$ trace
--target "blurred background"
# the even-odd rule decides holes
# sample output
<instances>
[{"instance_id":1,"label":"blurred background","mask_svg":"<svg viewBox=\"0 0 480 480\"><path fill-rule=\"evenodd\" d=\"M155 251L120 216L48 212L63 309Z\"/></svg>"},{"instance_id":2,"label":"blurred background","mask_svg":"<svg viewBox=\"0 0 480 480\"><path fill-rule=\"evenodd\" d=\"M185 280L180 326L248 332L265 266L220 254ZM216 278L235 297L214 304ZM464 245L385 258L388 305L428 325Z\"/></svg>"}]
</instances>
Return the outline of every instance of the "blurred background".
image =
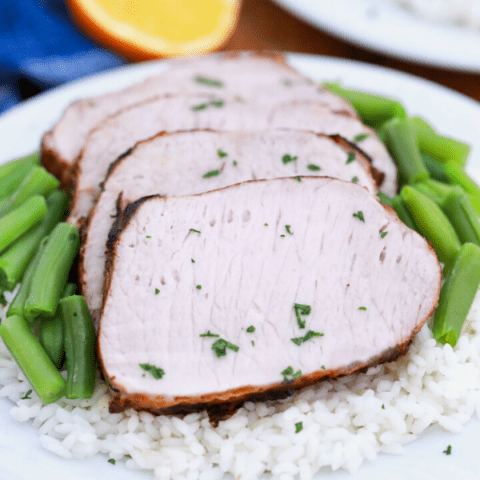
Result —
<instances>
[{"instance_id":1,"label":"blurred background","mask_svg":"<svg viewBox=\"0 0 480 480\"><path fill-rule=\"evenodd\" d=\"M432 19L425 19L429 13L402 10L390 0L373 0L339 0L333 2L302 0L243 0L241 7L235 14L236 20L231 36L216 50L240 50L265 49L334 56L383 66L414 74L439 83L480 101L480 29L474 25L465 26L466 20L459 17L458 8L452 25L430 7ZM82 0L53 0L7 0L1 7L0 24L0 112L5 111L28 98L63 83L100 71L130 63L143 57L117 47L119 42L108 38L103 43L111 48L104 48L92 38L101 39L94 23L87 23L82 15ZM402 30L403 38L393 45L395 28L387 26L388 22ZM417 38L409 33L417 30L424 38L416 44ZM480 1L470 0L477 5L478 21L480 25ZM436 4L426 0L422 4ZM334 13L330 4L336 4ZM71 11L76 12L73 20ZM472 13L468 18L476 18Z\"/></svg>"}]
</instances>

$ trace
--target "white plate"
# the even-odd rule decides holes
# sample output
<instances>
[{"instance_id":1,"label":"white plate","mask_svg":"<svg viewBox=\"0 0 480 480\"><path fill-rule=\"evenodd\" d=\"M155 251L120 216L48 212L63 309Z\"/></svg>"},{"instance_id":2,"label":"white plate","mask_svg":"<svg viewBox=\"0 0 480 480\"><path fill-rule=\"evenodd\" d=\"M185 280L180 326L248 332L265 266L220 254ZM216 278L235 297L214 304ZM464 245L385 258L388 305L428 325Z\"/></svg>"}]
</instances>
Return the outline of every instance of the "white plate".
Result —
<instances>
[{"instance_id":1,"label":"white plate","mask_svg":"<svg viewBox=\"0 0 480 480\"><path fill-rule=\"evenodd\" d=\"M317 80L341 80L345 85L399 98L410 113L423 115L439 130L470 143L473 147L468 170L480 179L480 104L446 88L412 76L363 64L307 55L289 55L288 60L296 68ZM374 462L366 462L355 475L327 470L322 471L321 480L479 480L480 458L475 449L480 443L480 420L469 421L462 433L454 435L432 427L414 443L406 446L406 454L402 456L380 455ZM0 162L26 154L38 148L42 133L51 127L68 103L83 96L93 95L121 88L161 70L165 66L160 61L124 67L58 88L27 101L0 116ZM101 455L85 461L64 460L42 449L37 432L29 423L19 424L10 417L9 412L13 405L8 400L0 399L0 480L104 480L112 477L118 480L144 480L153 478L152 474L129 471L119 464L113 466L107 462L107 457ZM448 445L452 445L452 455L447 456L442 453Z\"/></svg>"},{"instance_id":2,"label":"white plate","mask_svg":"<svg viewBox=\"0 0 480 480\"><path fill-rule=\"evenodd\" d=\"M449 69L480 73L480 32L457 26L430 22L385 0L272 0L305 21L344 40L381 53L417 63Z\"/></svg>"}]
</instances>

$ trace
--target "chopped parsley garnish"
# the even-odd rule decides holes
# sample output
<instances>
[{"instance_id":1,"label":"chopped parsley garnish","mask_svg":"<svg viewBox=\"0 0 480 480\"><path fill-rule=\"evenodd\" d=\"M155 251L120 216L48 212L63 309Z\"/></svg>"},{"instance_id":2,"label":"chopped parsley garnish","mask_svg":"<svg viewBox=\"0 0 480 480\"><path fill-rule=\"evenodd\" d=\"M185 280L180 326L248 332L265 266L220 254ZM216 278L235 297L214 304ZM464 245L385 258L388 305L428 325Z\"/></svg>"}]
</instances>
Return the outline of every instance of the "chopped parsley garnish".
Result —
<instances>
[{"instance_id":1,"label":"chopped parsley garnish","mask_svg":"<svg viewBox=\"0 0 480 480\"><path fill-rule=\"evenodd\" d=\"M354 183L357 183L359 180L357 176L354 176L351 181Z\"/></svg>"},{"instance_id":2,"label":"chopped parsley garnish","mask_svg":"<svg viewBox=\"0 0 480 480\"><path fill-rule=\"evenodd\" d=\"M323 370L325 370L326 366L325 368L325 365L322 365L321 368Z\"/></svg>"},{"instance_id":3,"label":"chopped parsley garnish","mask_svg":"<svg viewBox=\"0 0 480 480\"><path fill-rule=\"evenodd\" d=\"M252 346L255 346L255 342L252 340L251 342Z\"/></svg>"},{"instance_id":4,"label":"chopped parsley garnish","mask_svg":"<svg viewBox=\"0 0 480 480\"><path fill-rule=\"evenodd\" d=\"M360 220L365 223L365 221L364 216L362 211L358 211L358 212L353 214L353 217L355 217L359 219Z\"/></svg>"},{"instance_id":5,"label":"chopped parsley garnish","mask_svg":"<svg viewBox=\"0 0 480 480\"><path fill-rule=\"evenodd\" d=\"M283 238L286 236L283 234L279 236L282 238Z\"/></svg>"},{"instance_id":6,"label":"chopped parsley garnish","mask_svg":"<svg viewBox=\"0 0 480 480\"><path fill-rule=\"evenodd\" d=\"M216 169L218 170L213 170L208 172L204 174L202 178L208 178L220 175L220 170Z\"/></svg>"},{"instance_id":7,"label":"chopped parsley garnish","mask_svg":"<svg viewBox=\"0 0 480 480\"><path fill-rule=\"evenodd\" d=\"M151 239L149 238L153 238L149 235L147 235L146 238Z\"/></svg>"},{"instance_id":8,"label":"chopped parsley garnish","mask_svg":"<svg viewBox=\"0 0 480 480\"><path fill-rule=\"evenodd\" d=\"M217 155L221 158L228 156L228 154L220 149L217 150Z\"/></svg>"},{"instance_id":9,"label":"chopped parsley garnish","mask_svg":"<svg viewBox=\"0 0 480 480\"><path fill-rule=\"evenodd\" d=\"M269 226L268 223L265 223L264 226Z\"/></svg>"},{"instance_id":10,"label":"chopped parsley garnish","mask_svg":"<svg viewBox=\"0 0 480 480\"><path fill-rule=\"evenodd\" d=\"M320 337L324 335L323 333L315 332L311 330L307 332L307 334L303 337L301 337L291 338L291 341L297 345L302 345L300 344L304 343L314 337Z\"/></svg>"},{"instance_id":11,"label":"chopped parsley garnish","mask_svg":"<svg viewBox=\"0 0 480 480\"><path fill-rule=\"evenodd\" d=\"M358 310L367 311L367 308L363 306L362 306L358 308Z\"/></svg>"},{"instance_id":12,"label":"chopped parsley garnish","mask_svg":"<svg viewBox=\"0 0 480 480\"><path fill-rule=\"evenodd\" d=\"M293 232L291 232L291 226L289 225L285 225L286 230L288 234L293 235Z\"/></svg>"},{"instance_id":13,"label":"chopped parsley garnish","mask_svg":"<svg viewBox=\"0 0 480 480\"><path fill-rule=\"evenodd\" d=\"M195 233L199 233L200 235L201 232L192 228L191 227L190 231Z\"/></svg>"},{"instance_id":14,"label":"chopped parsley garnish","mask_svg":"<svg viewBox=\"0 0 480 480\"><path fill-rule=\"evenodd\" d=\"M243 97L239 96L235 96L234 99L236 101L240 103L245 103L245 99Z\"/></svg>"},{"instance_id":15,"label":"chopped parsley garnish","mask_svg":"<svg viewBox=\"0 0 480 480\"><path fill-rule=\"evenodd\" d=\"M291 87L293 84L292 80L289 79L285 79L282 81L283 85L284 85L288 87Z\"/></svg>"},{"instance_id":16,"label":"chopped parsley garnish","mask_svg":"<svg viewBox=\"0 0 480 480\"><path fill-rule=\"evenodd\" d=\"M245 330L249 333L251 333L255 332L255 328L252 324L252 326L250 326Z\"/></svg>"},{"instance_id":17,"label":"chopped parsley garnish","mask_svg":"<svg viewBox=\"0 0 480 480\"><path fill-rule=\"evenodd\" d=\"M383 403L381 407L383 409L385 409L385 405Z\"/></svg>"},{"instance_id":18,"label":"chopped parsley garnish","mask_svg":"<svg viewBox=\"0 0 480 480\"><path fill-rule=\"evenodd\" d=\"M233 162L233 166L237 166L237 161L235 160L233 160L232 164Z\"/></svg>"},{"instance_id":19,"label":"chopped parsley garnish","mask_svg":"<svg viewBox=\"0 0 480 480\"><path fill-rule=\"evenodd\" d=\"M203 337L219 337L219 335L218 334L214 334L209 331L211 330L208 330L206 334L201 334L198 336Z\"/></svg>"},{"instance_id":20,"label":"chopped parsley garnish","mask_svg":"<svg viewBox=\"0 0 480 480\"><path fill-rule=\"evenodd\" d=\"M140 367L144 370L151 373L154 378L156 379L160 379L165 375L165 371L164 370L153 365L147 364L139 364Z\"/></svg>"},{"instance_id":21,"label":"chopped parsley garnish","mask_svg":"<svg viewBox=\"0 0 480 480\"><path fill-rule=\"evenodd\" d=\"M30 391L29 389L23 397L21 397L22 401L24 399L31 399L30 394L31 396L32 390L31 388Z\"/></svg>"},{"instance_id":22,"label":"chopped parsley garnish","mask_svg":"<svg viewBox=\"0 0 480 480\"><path fill-rule=\"evenodd\" d=\"M117 464L116 463L116 460L112 458L107 461L113 465Z\"/></svg>"},{"instance_id":23,"label":"chopped parsley garnish","mask_svg":"<svg viewBox=\"0 0 480 480\"><path fill-rule=\"evenodd\" d=\"M298 325L301 329L305 328L305 320L301 319L300 315L309 315L311 312L311 306L298 304L294 304L294 309L297 320Z\"/></svg>"},{"instance_id":24,"label":"chopped parsley garnish","mask_svg":"<svg viewBox=\"0 0 480 480\"><path fill-rule=\"evenodd\" d=\"M303 422L297 422L299 423L295 423L295 433L299 433L303 428Z\"/></svg>"},{"instance_id":25,"label":"chopped parsley garnish","mask_svg":"<svg viewBox=\"0 0 480 480\"><path fill-rule=\"evenodd\" d=\"M346 164L348 164L354 161L355 161L355 154L354 152L350 152L348 155L346 162Z\"/></svg>"},{"instance_id":26,"label":"chopped parsley garnish","mask_svg":"<svg viewBox=\"0 0 480 480\"><path fill-rule=\"evenodd\" d=\"M366 139L369 135L367 133L363 133L363 134L356 135L354 138L354 142L360 142Z\"/></svg>"},{"instance_id":27,"label":"chopped parsley garnish","mask_svg":"<svg viewBox=\"0 0 480 480\"><path fill-rule=\"evenodd\" d=\"M191 107L191 110L194 111L198 111L203 110L207 108L208 108L208 103L203 103Z\"/></svg>"},{"instance_id":28,"label":"chopped parsley garnish","mask_svg":"<svg viewBox=\"0 0 480 480\"><path fill-rule=\"evenodd\" d=\"M384 231L386 232L382 232L380 235L382 239L385 238L385 237L388 233L388 231Z\"/></svg>"},{"instance_id":29,"label":"chopped parsley garnish","mask_svg":"<svg viewBox=\"0 0 480 480\"><path fill-rule=\"evenodd\" d=\"M157 296L160 292L161 291L157 288L155 288L155 293Z\"/></svg>"},{"instance_id":30,"label":"chopped parsley garnish","mask_svg":"<svg viewBox=\"0 0 480 480\"><path fill-rule=\"evenodd\" d=\"M201 290L202 286L200 285L198 285L197 284L196 289Z\"/></svg>"},{"instance_id":31,"label":"chopped parsley garnish","mask_svg":"<svg viewBox=\"0 0 480 480\"><path fill-rule=\"evenodd\" d=\"M195 77L195 81L200 84L212 87L221 88L224 86L223 82L217 79L215 79L199 75Z\"/></svg>"},{"instance_id":32,"label":"chopped parsley garnish","mask_svg":"<svg viewBox=\"0 0 480 480\"><path fill-rule=\"evenodd\" d=\"M281 372L281 374L284 378L282 383L287 384L293 383L294 379L295 379L299 378L302 374L300 369L298 371L294 373L294 369L290 366L285 369L285 370Z\"/></svg>"},{"instance_id":33,"label":"chopped parsley garnish","mask_svg":"<svg viewBox=\"0 0 480 480\"><path fill-rule=\"evenodd\" d=\"M442 452L447 455L451 455L452 448L451 445L448 445L445 451Z\"/></svg>"},{"instance_id":34,"label":"chopped parsley garnish","mask_svg":"<svg viewBox=\"0 0 480 480\"><path fill-rule=\"evenodd\" d=\"M298 157L297 156L293 157L291 155L287 154L285 154L282 158L283 165L293 161L297 160Z\"/></svg>"},{"instance_id":35,"label":"chopped parsley garnish","mask_svg":"<svg viewBox=\"0 0 480 480\"><path fill-rule=\"evenodd\" d=\"M224 106L224 101L222 100L212 100L212 101L205 103L199 104L191 107L192 112L193 111L197 111L204 110L210 106L215 106L213 107L219 108Z\"/></svg>"},{"instance_id":36,"label":"chopped parsley garnish","mask_svg":"<svg viewBox=\"0 0 480 480\"><path fill-rule=\"evenodd\" d=\"M321 169L322 168L317 165L313 164L310 164L306 167L311 171L320 171Z\"/></svg>"},{"instance_id":37,"label":"chopped parsley garnish","mask_svg":"<svg viewBox=\"0 0 480 480\"><path fill-rule=\"evenodd\" d=\"M195 263L195 261L192 257L191 262L191 263Z\"/></svg>"},{"instance_id":38,"label":"chopped parsley garnish","mask_svg":"<svg viewBox=\"0 0 480 480\"><path fill-rule=\"evenodd\" d=\"M302 181L300 177L301 176L296 176L295 179L299 182L301 182Z\"/></svg>"},{"instance_id":39,"label":"chopped parsley garnish","mask_svg":"<svg viewBox=\"0 0 480 480\"><path fill-rule=\"evenodd\" d=\"M212 349L218 357L225 356L227 352L226 351L227 347L228 348L236 352L240 351L239 350L239 347L221 338L220 338L212 345Z\"/></svg>"}]
</instances>

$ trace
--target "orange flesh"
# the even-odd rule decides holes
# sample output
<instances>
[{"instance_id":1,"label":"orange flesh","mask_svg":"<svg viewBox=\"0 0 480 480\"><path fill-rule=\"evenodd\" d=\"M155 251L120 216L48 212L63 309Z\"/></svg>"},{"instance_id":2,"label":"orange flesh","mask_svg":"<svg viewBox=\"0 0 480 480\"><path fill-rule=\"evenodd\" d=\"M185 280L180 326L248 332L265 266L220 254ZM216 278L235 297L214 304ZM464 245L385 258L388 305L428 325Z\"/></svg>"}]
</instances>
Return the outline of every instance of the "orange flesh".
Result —
<instances>
[{"instance_id":1,"label":"orange flesh","mask_svg":"<svg viewBox=\"0 0 480 480\"><path fill-rule=\"evenodd\" d=\"M192 41L212 33L218 25L218 19L226 12L225 3L221 0L209 0L207 9L203 2L198 0L151 0L147 2L140 0L97 0L96 2L105 12L118 21L129 25L152 36L161 36L164 40L174 43L179 43Z\"/></svg>"}]
</instances>

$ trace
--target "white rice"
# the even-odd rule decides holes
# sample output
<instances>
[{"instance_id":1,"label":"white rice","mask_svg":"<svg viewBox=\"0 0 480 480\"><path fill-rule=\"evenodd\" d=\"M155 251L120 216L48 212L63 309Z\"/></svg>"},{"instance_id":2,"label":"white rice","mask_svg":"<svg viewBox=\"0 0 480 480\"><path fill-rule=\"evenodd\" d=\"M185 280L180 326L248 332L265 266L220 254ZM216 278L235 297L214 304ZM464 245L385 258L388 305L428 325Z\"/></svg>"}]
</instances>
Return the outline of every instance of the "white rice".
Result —
<instances>
[{"instance_id":1,"label":"white rice","mask_svg":"<svg viewBox=\"0 0 480 480\"><path fill-rule=\"evenodd\" d=\"M93 398L86 400L63 400L44 406L34 391L29 400L20 399L31 387L0 341L0 396L9 398L14 404L10 414L20 422L29 422L38 430L41 446L61 457L83 459L102 453L115 460L123 460L127 468L151 471L157 479L181 479L218 480L227 472L244 480L255 479L263 472L270 471L274 479L285 480L297 478L308 480L323 467L355 472L365 460L374 460L379 453L403 454L403 445L413 441L431 425L436 424L451 432L460 432L473 416L480 417L480 293L469 314L465 330L456 347L437 345L427 324L416 337L408 354L397 361L335 380L327 380L314 387L306 388L283 402L248 403L232 417L215 428L211 427L206 414L191 414L182 419L129 411L119 414L108 414L109 397L106 385L98 379ZM303 422L303 430L296 434L294 425Z\"/></svg>"},{"instance_id":2,"label":"white rice","mask_svg":"<svg viewBox=\"0 0 480 480\"><path fill-rule=\"evenodd\" d=\"M392 0L396 3L411 10L425 19L437 22L449 24L454 24L471 28L476 30L480 30L480 0Z\"/></svg>"}]
</instances>

